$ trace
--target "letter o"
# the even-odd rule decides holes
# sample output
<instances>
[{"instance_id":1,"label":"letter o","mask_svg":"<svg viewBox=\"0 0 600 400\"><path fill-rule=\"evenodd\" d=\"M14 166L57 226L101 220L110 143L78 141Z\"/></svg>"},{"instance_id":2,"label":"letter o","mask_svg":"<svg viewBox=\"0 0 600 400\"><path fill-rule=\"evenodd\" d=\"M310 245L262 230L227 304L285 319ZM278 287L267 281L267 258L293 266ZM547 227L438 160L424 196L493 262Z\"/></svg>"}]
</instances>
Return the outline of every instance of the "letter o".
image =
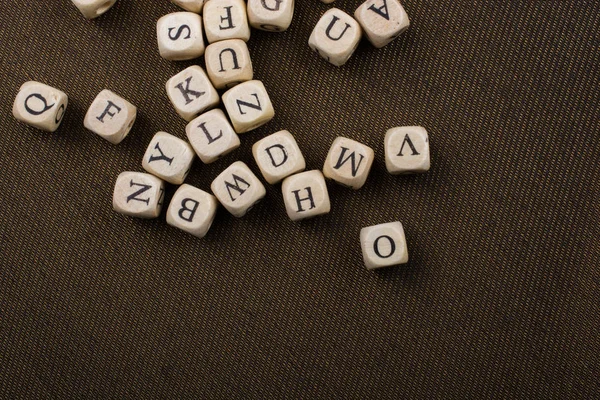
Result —
<instances>
[{"instance_id":1,"label":"letter o","mask_svg":"<svg viewBox=\"0 0 600 400\"><path fill-rule=\"evenodd\" d=\"M373 246L375 252L377 256L381 258L386 259L390 257L394 254L396 250L396 246L394 241L391 237L386 235L382 235L375 240ZM389 241L391 249L390 253L387 255L382 255L379 249L379 241L382 239L386 239Z\"/></svg>"}]
</instances>

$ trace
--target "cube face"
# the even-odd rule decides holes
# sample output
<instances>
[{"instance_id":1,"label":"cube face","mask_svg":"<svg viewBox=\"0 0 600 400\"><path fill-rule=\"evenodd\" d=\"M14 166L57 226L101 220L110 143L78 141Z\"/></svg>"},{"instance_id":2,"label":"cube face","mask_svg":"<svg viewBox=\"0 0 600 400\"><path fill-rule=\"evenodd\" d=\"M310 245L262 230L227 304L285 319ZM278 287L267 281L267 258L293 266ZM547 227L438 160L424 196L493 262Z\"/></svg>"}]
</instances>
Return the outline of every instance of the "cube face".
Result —
<instances>
[{"instance_id":1,"label":"cube face","mask_svg":"<svg viewBox=\"0 0 600 400\"><path fill-rule=\"evenodd\" d=\"M204 4L204 0L171 0L172 2L173 3L186 10L187 11L199 14L201 13Z\"/></svg>"},{"instance_id":2,"label":"cube face","mask_svg":"<svg viewBox=\"0 0 600 400\"><path fill-rule=\"evenodd\" d=\"M13 106L13 114L16 119L39 129L50 132L56 131L61 123L68 105L68 97L64 92L44 84L30 80L22 85L15 99Z\"/></svg>"},{"instance_id":3,"label":"cube face","mask_svg":"<svg viewBox=\"0 0 600 400\"><path fill-rule=\"evenodd\" d=\"M236 149L240 146L240 140L224 113L219 109L215 109L203 114L190 122L186 128L187 137L196 153L204 164L208 164L213 162Z\"/></svg>"},{"instance_id":4,"label":"cube face","mask_svg":"<svg viewBox=\"0 0 600 400\"><path fill-rule=\"evenodd\" d=\"M240 39L246 42L250 37L250 29L247 18L246 5L243 0L210 0L206 2L203 11L203 17L206 36L209 43L230 39Z\"/></svg>"},{"instance_id":5,"label":"cube face","mask_svg":"<svg viewBox=\"0 0 600 400\"><path fill-rule=\"evenodd\" d=\"M186 142L176 137L165 132L157 132L149 144L142 162L143 168L148 172L170 183L177 184L182 184L188 174L192 164L194 156L194 152L191 146Z\"/></svg>"},{"instance_id":6,"label":"cube face","mask_svg":"<svg viewBox=\"0 0 600 400\"><path fill-rule=\"evenodd\" d=\"M222 205L233 215L238 218L242 217L256 204L266 196L266 189L245 163L239 161L234 163L218 176L211 184L211 189L214 194Z\"/></svg>"},{"instance_id":7,"label":"cube face","mask_svg":"<svg viewBox=\"0 0 600 400\"><path fill-rule=\"evenodd\" d=\"M89 130L95 133L113 144L118 144L128 135L136 119L138 109L126 100L109 90L103 90L95 99L88 110L84 120L84 126Z\"/></svg>"},{"instance_id":8,"label":"cube face","mask_svg":"<svg viewBox=\"0 0 600 400\"><path fill-rule=\"evenodd\" d=\"M312 170L287 177L282 184L282 192L288 217L293 221L297 221L310 218L329 213L331 206L326 183L321 171L316 170Z\"/></svg>"},{"instance_id":9,"label":"cube face","mask_svg":"<svg viewBox=\"0 0 600 400\"><path fill-rule=\"evenodd\" d=\"M211 44L207 47L205 55L205 62L208 75L215 88L220 89L228 87L232 87L242 82L248 81L253 79L253 69L248 48L245 42L239 39L229 39Z\"/></svg>"},{"instance_id":10,"label":"cube face","mask_svg":"<svg viewBox=\"0 0 600 400\"><path fill-rule=\"evenodd\" d=\"M257 29L275 32L281 32L287 30L292 21L294 12L294 0L248 0L247 9L248 19L251 26Z\"/></svg>"},{"instance_id":11,"label":"cube face","mask_svg":"<svg viewBox=\"0 0 600 400\"><path fill-rule=\"evenodd\" d=\"M190 12L176 12L164 16L159 19L157 23L157 39L160 55L167 60L190 60L198 57L204 54L205 47L202 32L202 19L198 14Z\"/></svg>"},{"instance_id":12,"label":"cube face","mask_svg":"<svg viewBox=\"0 0 600 400\"><path fill-rule=\"evenodd\" d=\"M100 16L109 10L116 2L116 0L71 0L74 4L80 11L85 18L89 19L93 19Z\"/></svg>"},{"instance_id":13,"label":"cube face","mask_svg":"<svg viewBox=\"0 0 600 400\"><path fill-rule=\"evenodd\" d=\"M374 151L367 146L353 140L339 136L333 143L330 149L323 168L323 172L326 178L331 179L344 186L357 190L361 188L365 183L370 172L374 159Z\"/></svg>"},{"instance_id":14,"label":"cube face","mask_svg":"<svg viewBox=\"0 0 600 400\"><path fill-rule=\"evenodd\" d=\"M386 167L389 173L396 175L400 174L421 173L427 172L430 168L430 151L428 135L425 128L417 126L411 126L407 127L399 127L388 130L385 137L385 153Z\"/></svg>"},{"instance_id":15,"label":"cube face","mask_svg":"<svg viewBox=\"0 0 600 400\"><path fill-rule=\"evenodd\" d=\"M408 262L408 251L403 226L399 221L367 227L362 229L360 235L362 252L365 265L368 270L371 270L403 264Z\"/></svg>"},{"instance_id":16,"label":"cube face","mask_svg":"<svg viewBox=\"0 0 600 400\"><path fill-rule=\"evenodd\" d=\"M166 84L166 88L167 94L177 113L184 119L189 122L202 112L215 107L219 104L219 95L202 68L198 66L191 66L169 79Z\"/></svg>"},{"instance_id":17,"label":"cube face","mask_svg":"<svg viewBox=\"0 0 600 400\"><path fill-rule=\"evenodd\" d=\"M237 133L244 133L257 128L267 123L274 117L275 113L271 101L264 85L259 80L254 80L239 84L222 95L222 99L230 119Z\"/></svg>"},{"instance_id":18,"label":"cube face","mask_svg":"<svg viewBox=\"0 0 600 400\"><path fill-rule=\"evenodd\" d=\"M201 238L205 236L211 227L215 217L218 205L217 199L210 194L190 185L184 184L178 188L172 199L167 212L166 222L170 225L176 227L197 237Z\"/></svg>"},{"instance_id":19,"label":"cube face","mask_svg":"<svg viewBox=\"0 0 600 400\"><path fill-rule=\"evenodd\" d=\"M306 167L305 160L299 147L293 136L287 131L280 131L264 138L253 145L252 151L256 162L265 180L270 184L275 184L287 177L293 174L303 171Z\"/></svg>"},{"instance_id":20,"label":"cube face","mask_svg":"<svg viewBox=\"0 0 600 400\"><path fill-rule=\"evenodd\" d=\"M315 27L309 39L309 45L311 49L315 51L322 57L334 65L341 66L345 64L355 51L360 41L362 33L360 26L356 20L341 10L334 8L326 12L321 18Z\"/></svg>"},{"instance_id":21,"label":"cube face","mask_svg":"<svg viewBox=\"0 0 600 400\"><path fill-rule=\"evenodd\" d=\"M358 21L363 29L368 39L375 47L380 48L388 44L409 28L410 22L408 16L400 2L397 0L366 0L355 12L355 17Z\"/></svg>"},{"instance_id":22,"label":"cube face","mask_svg":"<svg viewBox=\"0 0 600 400\"><path fill-rule=\"evenodd\" d=\"M164 185L163 181L156 177L149 174L137 172L123 172L118 177L115 186L113 196L113 209L117 212L127 215L140 218L154 218L158 217L161 211L164 198Z\"/></svg>"}]
</instances>

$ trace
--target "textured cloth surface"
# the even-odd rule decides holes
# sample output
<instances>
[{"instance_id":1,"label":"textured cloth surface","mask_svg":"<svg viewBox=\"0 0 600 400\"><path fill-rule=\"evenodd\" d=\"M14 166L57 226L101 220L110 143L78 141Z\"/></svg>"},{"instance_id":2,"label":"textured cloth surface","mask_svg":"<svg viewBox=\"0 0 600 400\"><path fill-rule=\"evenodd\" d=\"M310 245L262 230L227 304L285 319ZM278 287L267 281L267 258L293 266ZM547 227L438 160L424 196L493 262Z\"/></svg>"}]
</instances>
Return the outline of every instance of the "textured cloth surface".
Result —
<instances>
[{"instance_id":1,"label":"textured cloth surface","mask_svg":"<svg viewBox=\"0 0 600 400\"><path fill-rule=\"evenodd\" d=\"M298 0L291 30L280 34L253 31L249 46L257 79L264 81L276 109L276 118L264 127L242 136L242 147L213 165L196 162L186 182L208 191L212 180L234 160L243 160L258 174L250 149L255 141L282 128L293 132L311 169L320 169L332 140L342 134L375 148L376 160L368 183L358 192L329 184L332 206L330 215L294 224L286 216L279 186L268 186L266 199L241 220L221 209L207 238L200 240L167 225L163 217L150 221L127 218L112 211L112 189L118 173L127 170L141 171L141 158L154 132L163 130L185 139L185 123L168 102L164 87L168 78L193 62L170 62L159 58L154 25L160 16L179 9L166 0L121 0L106 15L92 22L85 20L68 0L14 2L0 0L0 95L0 398L482 398L600 398L599 158L600 8L594 1L471 2L462 0L404 0L412 25L408 32L380 51L363 41L347 65L338 69L319 58L306 46L311 29L328 6L316 0ZM34 79L66 91L71 101L61 128L52 135L18 123L11 115L11 105L21 83ZM425 175L396 177L386 174L382 140L388 127L420 124L430 131L433 169ZM116 147L83 128L83 116L96 95L107 87L139 107L139 117L129 137ZM410 253L409 265L379 272L365 271L358 236L362 227L396 220L403 221ZM352 14L359 0L338 0L334 5ZM167 201L176 189L169 185Z\"/></svg>"}]
</instances>

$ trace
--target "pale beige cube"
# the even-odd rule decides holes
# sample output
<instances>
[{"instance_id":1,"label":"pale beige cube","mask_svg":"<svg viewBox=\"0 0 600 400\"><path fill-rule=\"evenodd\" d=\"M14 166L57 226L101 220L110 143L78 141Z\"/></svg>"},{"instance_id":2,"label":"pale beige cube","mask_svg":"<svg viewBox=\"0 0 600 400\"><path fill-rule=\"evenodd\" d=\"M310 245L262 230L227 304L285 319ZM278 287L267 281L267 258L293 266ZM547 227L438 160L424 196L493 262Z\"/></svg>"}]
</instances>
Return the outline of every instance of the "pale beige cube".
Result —
<instances>
[{"instance_id":1,"label":"pale beige cube","mask_svg":"<svg viewBox=\"0 0 600 400\"><path fill-rule=\"evenodd\" d=\"M194 152L190 144L185 141L165 132L157 132L151 141L145 153L142 163L142 167L148 172L172 184L182 184L189 173L194 157Z\"/></svg>"},{"instance_id":2,"label":"pale beige cube","mask_svg":"<svg viewBox=\"0 0 600 400\"><path fill-rule=\"evenodd\" d=\"M149 174L138 172L132 172L128 171L120 174L117 179L113 194L113 210L122 214L140 218L155 218L159 216L161 211L164 199L164 183L161 179Z\"/></svg>"},{"instance_id":3,"label":"pale beige cube","mask_svg":"<svg viewBox=\"0 0 600 400\"><path fill-rule=\"evenodd\" d=\"M292 221L296 221L311 218L329 213L331 208L329 196L326 183L323 174L318 170L312 170L290 176L285 179L282 184L282 192L287 214Z\"/></svg>"},{"instance_id":4,"label":"pale beige cube","mask_svg":"<svg viewBox=\"0 0 600 400\"><path fill-rule=\"evenodd\" d=\"M365 183L370 172L374 159L374 151L369 147L356 141L342 137L338 137L334 141L330 149L323 167L323 172L326 178L331 179L344 186L357 190L361 188Z\"/></svg>"},{"instance_id":5,"label":"pale beige cube","mask_svg":"<svg viewBox=\"0 0 600 400\"><path fill-rule=\"evenodd\" d=\"M98 17L107 12L111 8L113 7L117 0L71 0L83 15L86 19L93 19Z\"/></svg>"},{"instance_id":6,"label":"pale beige cube","mask_svg":"<svg viewBox=\"0 0 600 400\"><path fill-rule=\"evenodd\" d=\"M257 128L267 123L274 117L275 113L270 99L265 87L261 81L253 80L239 84L223 94L222 99L230 119L237 133L241 134Z\"/></svg>"},{"instance_id":7,"label":"pale beige cube","mask_svg":"<svg viewBox=\"0 0 600 400\"><path fill-rule=\"evenodd\" d=\"M57 130L61 123L68 105L68 96L63 92L50 86L34 81L30 81L25 83L21 86L13 104L13 114L16 119L36 128L49 132L53 132Z\"/></svg>"},{"instance_id":8,"label":"pale beige cube","mask_svg":"<svg viewBox=\"0 0 600 400\"><path fill-rule=\"evenodd\" d=\"M393 222L367 227L362 229L360 235L361 245L364 262L367 269L371 270L404 264L408 262L408 252L403 225L399 222Z\"/></svg>"},{"instance_id":9,"label":"pale beige cube","mask_svg":"<svg viewBox=\"0 0 600 400\"><path fill-rule=\"evenodd\" d=\"M211 189L213 193L224 207L233 215L239 218L244 216L253 207L264 198L266 194L266 190L264 186L246 164L239 160L231 165L214 180L211 185Z\"/></svg>"},{"instance_id":10,"label":"pale beige cube","mask_svg":"<svg viewBox=\"0 0 600 400\"><path fill-rule=\"evenodd\" d=\"M178 228L199 238L204 237L207 233L212 225L218 208L218 201L213 195L187 184L183 184L177 190L173 196L167 211L166 220L169 225Z\"/></svg>"},{"instance_id":11,"label":"pale beige cube","mask_svg":"<svg viewBox=\"0 0 600 400\"><path fill-rule=\"evenodd\" d=\"M388 44L409 28L410 22L407 14L400 2L397 0L368 0L356 9L354 16L360 24L367 38L375 47L380 48Z\"/></svg>"},{"instance_id":12,"label":"pale beige cube","mask_svg":"<svg viewBox=\"0 0 600 400\"><path fill-rule=\"evenodd\" d=\"M126 100L109 90L102 90L95 99L88 110L84 120L84 126L88 129L111 143L116 144L120 143L129 133L136 119L137 113L137 108Z\"/></svg>"},{"instance_id":13,"label":"pale beige cube","mask_svg":"<svg viewBox=\"0 0 600 400\"><path fill-rule=\"evenodd\" d=\"M334 2L336 0L321 0L322 3L326 4L330 4Z\"/></svg>"},{"instance_id":14,"label":"pale beige cube","mask_svg":"<svg viewBox=\"0 0 600 400\"><path fill-rule=\"evenodd\" d=\"M305 159L295 139L290 132L283 130L266 137L254 144L252 150L254 158L265 180L270 184L275 184L287 177L293 174L303 171L306 167Z\"/></svg>"},{"instance_id":15,"label":"pale beige cube","mask_svg":"<svg viewBox=\"0 0 600 400\"><path fill-rule=\"evenodd\" d=\"M165 59L174 61L194 59L204 54L205 46L202 31L202 19L198 14L191 12L175 12L164 16L159 19L157 23L157 39L160 55Z\"/></svg>"},{"instance_id":16,"label":"pale beige cube","mask_svg":"<svg viewBox=\"0 0 600 400\"><path fill-rule=\"evenodd\" d=\"M190 66L174 76L167 81L166 86L167 94L177 113L184 119L189 122L201 113L217 106L220 101L218 92L214 87L203 69L198 66Z\"/></svg>"},{"instance_id":17,"label":"pale beige cube","mask_svg":"<svg viewBox=\"0 0 600 400\"><path fill-rule=\"evenodd\" d=\"M358 22L348 14L341 10L336 8L332 8L325 13L318 22L311 34L308 43L311 49L315 51L322 57L335 66L341 66L345 64L355 51L360 41L362 35L362 31Z\"/></svg>"},{"instance_id":18,"label":"pale beige cube","mask_svg":"<svg viewBox=\"0 0 600 400\"><path fill-rule=\"evenodd\" d=\"M220 89L232 87L242 82L248 81L253 79L253 67L247 45L243 40L237 39L230 39L213 43L207 46L205 54L205 62L208 75L215 88Z\"/></svg>"},{"instance_id":19,"label":"pale beige cube","mask_svg":"<svg viewBox=\"0 0 600 400\"><path fill-rule=\"evenodd\" d=\"M186 132L188 139L196 153L204 164L208 164L213 162L236 149L240 146L240 140L223 111L219 109L215 109L201 115L189 123L186 128Z\"/></svg>"},{"instance_id":20,"label":"pale beige cube","mask_svg":"<svg viewBox=\"0 0 600 400\"><path fill-rule=\"evenodd\" d=\"M387 171L394 175L427 172L430 168L430 150L428 134L425 128L418 126L408 126L406 127L398 127L388 130L385 137L385 158Z\"/></svg>"},{"instance_id":21,"label":"pale beige cube","mask_svg":"<svg viewBox=\"0 0 600 400\"><path fill-rule=\"evenodd\" d=\"M192 12L199 14L200 14L204 5L204 0L171 0L172 2L187 11Z\"/></svg>"},{"instance_id":22,"label":"pale beige cube","mask_svg":"<svg viewBox=\"0 0 600 400\"><path fill-rule=\"evenodd\" d=\"M248 22L245 2L242 0L207 0L204 6L203 13L204 27L207 39L209 43L230 39L240 39L244 41L248 41L250 37L250 28Z\"/></svg>"},{"instance_id":23,"label":"pale beige cube","mask_svg":"<svg viewBox=\"0 0 600 400\"><path fill-rule=\"evenodd\" d=\"M257 29L274 32L282 32L288 29L292 21L294 13L295 0L248 0L247 5L247 9L248 19L251 26Z\"/></svg>"}]
</instances>

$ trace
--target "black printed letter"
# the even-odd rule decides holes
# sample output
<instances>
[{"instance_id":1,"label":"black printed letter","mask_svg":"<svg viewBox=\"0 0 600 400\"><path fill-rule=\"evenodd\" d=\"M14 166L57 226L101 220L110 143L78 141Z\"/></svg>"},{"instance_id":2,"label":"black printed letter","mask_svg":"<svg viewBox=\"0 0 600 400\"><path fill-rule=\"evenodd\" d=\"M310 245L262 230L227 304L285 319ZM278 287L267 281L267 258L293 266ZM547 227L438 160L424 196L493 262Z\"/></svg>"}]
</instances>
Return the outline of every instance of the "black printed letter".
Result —
<instances>
[{"instance_id":1,"label":"black printed letter","mask_svg":"<svg viewBox=\"0 0 600 400\"><path fill-rule=\"evenodd\" d=\"M121 109L121 108L116 105L116 104L109 100L106 108L102 113L101 115L96 118L102 123L104 123L104 119L106 115L108 115L112 118L113 117L118 113L120 113ZM116 109L116 113L111 113L111 108L115 108Z\"/></svg>"},{"instance_id":2,"label":"black printed letter","mask_svg":"<svg viewBox=\"0 0 600 400\"><path fill-rule=\"evenodd\" d=\"M368 9L378 14L387 20L389 20L389 14L387 4L387 0L383 0L383 6L379 7L375 7L375 4L371 5Z\"/></svg>"},{"instance_id":3,"label":"black printed letter","mask_svg":"<svg viewBox=\"0 0 600 400\"><path fill-rule=\"evenodd\" d=\"M234 184L229 183L231 182L225 181L225 185L227 189L231 199L231 201L235 201L236 200L233 196L231 192L231 188L232 189L236 191L241 195L243 195L247 189L251 186L248 182L238 176L234 174L232 174L232 176L234 180ZM239 182L241 182L247 186L243 189L241 188Z\"/></svg>"},{"instance_id":4,"label":"black printed letter","mask_svg":"<svg viewBox=\"0 0 600 400\"><path fill-rule=\"evenodd\" d=\"M344 35L347 30L351 27L348 23L344 24L346 25L344 29L340 35L336 38L332 37L330 33L333 27L339 19L337 16L333 16L333 18L328 27L326 31L326 33L327 37L334 41L337 41L341 39Z\"/></svg>"},{"instance_id":5,"label":"black printed letter","mask_svg":"<svg viewBox=\"0 0 600 400\"><path fill-rule=\"evenodd\" d=\"M134 183L132 179L130 182L130 187L136 186L141 187L140 189L127 197L127 203L129 203L129 201L133 200L146 203L148 206L149 204L150 198L145 199L139 198L137 196L151 189L153 187L150 185L146 185L144 184Z\"/></svg>"},{"instance_id":6,"label":"black printed letter","mask_svg":"<svg viewBox=\"0 0 600 400\"><path fill-rule=\"evenodd\" d=\"M29 95L25 100L24 105L26 110L31 114L36 116L44 113L56 105L53 103L52 105L48 105L45 98L40 94L36 93ZM29 105L29 101L31 98L35 98L39 100L43 103L43 108L39 111L32 109Z\"/></svg>"},{"instance_id":7,"label":"black printed letter","mask_svg":"<svg viewBox=\"0 0 600 400\"><path fill-rule=\"evenodd\" d=\"M314 209L316 207L314 201L314 199L312 193L311 187L306 187L305 189L307 192L308 196L304 198L300 198L299 194L300 190L296 190L291 192L294 193L297 205L298 212L301 212L308 211L303 209L302 204L303 201L310 201L310 207L308 210Z\"/></svg>"},{"instance_id":8,"label":"black printed letter","mask_svg":"<svg viewBox=\"0 0 600 400\"><path fill-rule=\"evenodd\" d=\"M288 160L288 156L287 151L286 151L284 146L280 144L275 144L265 149L271 160L274 167L278 167L284 164ZM281 160L278 164L272 152L272 149L279 149L281 156Z\"/></svg>"},{"instance_id":9,"label":"black printed letter","mask_svg":"<svg viewBox=\"0 0 600 400\"><path fill-rule=\"evenodd\" d=\"M233 70L240 69L242 68L239 65L237 57L237 53L231 48L226 48L220 52L219 57L220 64L221 70L220 68L219 72L223 72L226 71L223 65L222 55L226 52L230 52L232 56L234 66Z\"/></svg>"},{"instance_id":10,"label":"black printed letter","mask_svg":"<svg viewBox=\"0 0 600 400\"><path fill-rule=\"evenodd\" d=\"M280 8L280 4L284 1L282 0L272 0L275 2L275 6L273 7L269 7L266 2L268 0L261 0L261 3L264 8L271 11L278 11Z\"/></svg>"},{"instance_id":11,"label":"black printed letter","mask_svg":"<svg viewBox=\"0 0 600 400\"><path fill-rule=\"evenodd\" d=\"M219 25L220 30L225 30L235 28L233 24L232 18L231 9L234 6L232 6L223 7L226 9L226 14L228 14L224 17L221 17L221 22L223 22L228 21L228 25L224 26Z\"/></svg>"},{"instance_id":12,"label":"black printed letter","mask_svg":"<svg viewBox=\"0 0 600 400\"><path fill-rule=\"evenodd\" d=\"M240 113L240 114L245 115L246 113L242 111L242 106L244 106L255 109L261 111L262 111L262 108L258 96L256 93L252 94L256 99L257 104L254 104L250 103L240 100L236 100Z\"/></svg>"},{"instance_id":13,"label":"black printed letter","mask_svg":"<svg viewBox=\"0 0 600 400\"><path fill-rule=\"evenodd\" d=\"M190 198L186 198L181 202L181 207L178 213L179 217L184 220L188 222L192 222L196 212L199 206L199 202ZM188 202L193 203L193 207L191 208L190 209L187 205ZM188 213L187 217L183 214L187 212Z\"/></svg>"},{"instance_id":14,"label":"black printed letter","mask_svg":"<svg viewBox=\"0 0 600 400\"><path fill-rule=\"evenodd\" d=\"M392 256L394 254L396 250L396 246L394 240L390 237L386 235L385 235L378 237L374 242L373 247L374 245L374 250L377 256L381 258L388 258ZM386 239L389 241L390 245L390 251L388 255L382 255L379 249L379 241L382 239Z\"/></svg>"},{"instance_id":15,"label":"black printed letter","mask_svg":"<svg viewBox=\"0 0 600 400\"><path fill-rule=\"evenodd\" d=\"M223 137L223 134L222 129L219 134L219 135L215 137L211 136L210 132L207 130L205 121L201 124L197 126L202 129L208 140L208 143L209 145L216 141L222 137Z\"/></svg>"},{"instance_id":16,"label":"black printed letter","mask_svg":"<svg viewBox=\"0 0 600 400\"><path fill-rule=\"evenodd\" d=\"M159 156L154 156L152 153L151 155L148 162L150 163L155 161L159 161L163 160L168 162L170 166L174 158L169 158L165 156L161 149L159 145L161 143L157 142L154 148L154 149L158 150L160 154Z\"/></svg>"},{"instance_id":17,"label":"black printed letter","mask_svg":"<svg viewBox=\"0 0 600 400\"><path fill-rule=\"evenodd\" d=\"M179 39L182 34L184 30L187 30L187 36L182 39L187 39L191 38L191 28L187 25L181 25L174 36L170 33L176 28L169 28L168 31L168 35L170 39L174 41Z\"/></svg>"},{"instance_id":18,"label":"black printed letter","mask_svg":"<svg viewBox=\"0 0 600 400\"><path fill-rule=\"evenodd\" d=\"M398 156L403 156L402 152L405 144L408 144L412 152L412 156L421 154L419 153L418 153L408 134L406 134L404 139L399 153Z\"/></svg>"},{"instance_id":19,"label":"black printed letter","mask_svg":"<svg viewBox=\"0 0 600 400\"><path fill-rule=\"evenodd\" d=\"M345 159L344 158L345 153L350 149L342 147L342 151L339 158L337 163L334 167L334 169L338 169L342 167L349 159L351 163L352 176L355 177L357 173L364 158L364 156L360 153L360 160L356 166L356 152L349 153L351 154Z\"/></svg>"},{"instance_id":20,"label":"black printed letter","mask_svg":"<svg viewBox=\"0 0 600 400\"><path fill-rule=\"evenodd\" d=\"M200 92L192 90L189 88L192 78L193 77L188 77L185 81L186 85L184 89L183 84L183 82L182 82L175 86L181 93L183 95L186 102L186 105L192 102L194 99L191 98L190 95L196 97L194 98L198 98L201 96L205 94L205 92Z\"/></svg>"}]
</instances>

